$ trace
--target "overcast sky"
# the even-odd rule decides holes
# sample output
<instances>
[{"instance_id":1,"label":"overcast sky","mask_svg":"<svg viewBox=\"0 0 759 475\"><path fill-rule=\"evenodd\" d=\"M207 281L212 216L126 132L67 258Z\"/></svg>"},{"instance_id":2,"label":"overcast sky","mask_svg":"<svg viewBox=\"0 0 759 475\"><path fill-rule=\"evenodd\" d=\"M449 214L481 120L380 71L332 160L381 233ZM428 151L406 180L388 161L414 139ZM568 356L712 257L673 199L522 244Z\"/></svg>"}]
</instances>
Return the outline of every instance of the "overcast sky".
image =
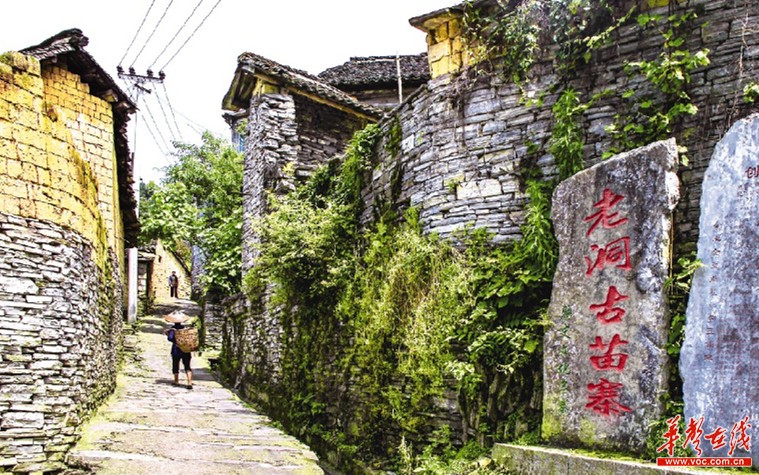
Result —
<instances>
[{"instance_id":1,"label":"overcast sky","mask_svg":"<svg viewBox=\"0 0 759 475\"><path fill-rule=\"evenodd\" d=\"M140 114L130 122L130 146L136 154L135 175L148 181L161 177L155 169L170 164L171 158L161 153L170 150L171 132L186 142L198 143L201 127L228 139L228 130L221 116L221 101L231 82L240 52L253 52L283 64L316 74L329 67L341 64L353 56L415 54L426 50L424 34L409 25L409 18L459 3L451 0L267 0L22 0L4 3L3 26L0 30L0 52L32 46L65 29L80 28L90 41L86 48L109 74L117 78L116 68L145 17L144 26L122 64L126 68L133 63L137 73L143 74L153 60L156 73L166 63L215 5L213 12L179 53L166 67L165 92L157 85L158 90L139 99ZM200 5L186 27L172 44L171 39L196 6ZM174 116L170 113L169 104L173 106ZM169 44L165 54L158 55ZM154 37L146 41L154 29ZM144 17L152 3L150 14ZM120 81L125 90L128 84Z\"/></svg>"}]
</instances>

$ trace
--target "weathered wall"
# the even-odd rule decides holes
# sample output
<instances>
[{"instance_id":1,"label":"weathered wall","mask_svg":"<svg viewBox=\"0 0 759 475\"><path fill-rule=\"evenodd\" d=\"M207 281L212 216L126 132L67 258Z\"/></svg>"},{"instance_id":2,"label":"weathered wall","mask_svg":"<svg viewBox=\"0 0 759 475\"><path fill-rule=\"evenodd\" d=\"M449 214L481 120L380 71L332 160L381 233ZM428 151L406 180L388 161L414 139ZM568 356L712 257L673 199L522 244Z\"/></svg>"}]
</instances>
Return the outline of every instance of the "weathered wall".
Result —
<instances>
[{"instance_id":1,"label":"weathered wall","mask_svg":"<svg viewBox=\"0 0 759 475\"><path fill-rule=\"evenodd\" d=\"M71 142L79 156L89 165L97 185L97 194L98 208L104 222L108 238L108 245L114 248L119 255L124 254L123 243L124 237L117 191L116 158L113 139L114 121L111 105L103 99L89 94L89 86L81 81L80 77L58 66L49 66L42 69L45 103L49 110L53 110L70 134Z\"/></svg>"},{"instance_id":2,"label":"weathered wall","mask_svg":"<svg viewBox=\"0 0 759 475\"><path fill-rule=\"evenodd\" d=\"M89 98L78 78L58 68L41 71L38 60L11 52L0 59L0 242L0 453L0 468L18 473L60 470L65 453L75 441L78 424L113 390L122 330L122 296L123 228L114 204L113 145L96 154L96 147L113 140L113 123L98 98ZM92 166L101 161L109 163L100 169ZM110 213L100 212L110 202Z\"/></svg>"},{"instance_id":3,"label":"weathered wall","mask_svg":"<svg viewBox=\"0 0 759 475\"><path fill-rule=\"evenodd\" d=\"M467 224L490 229L500 241L518 237L525 197L520 187L520 165L528 158L528 143L541 144L543 152L537 161L547 176L554 176L553 159L545 150L555 121L551 109L557 96L549 91L552 85L567 83L556 71L557 61L549 49L531 71L525 93L511 81L499 78L497 74L475 78L445 75L432 80L398 110L402 131L402 151L394 158L381 147L373 181L366 193L366 221L371 217L370 206L379 195L390 196L394 174L400 166L400 194L393 201L418 207L426 230L446 236ZM690 3L690 8L702 11L686 36L688 40L682 48L693 52L708 47L711 63L693 73L688 91L698 111L677 133L678 144L687 147L690 166L680 168L682 199L676 211L676 242L694 244L697 236L698 206L702 177L714 146L732 122L748 113L749 108L743 101L743 87L751 79L755 79L759 55L759 33L749 25L759 16L759 5L751 2L698 0ZM601 91L609 91L608 96L599 100L582 115L586 166L597 163L612 144L612 137L603 129L612 122L615 114L629 112L630 104L621 95L630 88L638 90L647 86L638 79L630 80L623 66L628 62L655 58L662 52L662 37L657 29L643 30L634 23L618 30L612 44L594 52L591 61L567 79L584 102ZM524 98L538 98L541 92L546 94L542 105L526 105ZM665 8L658 11L666 15L669 11Z\"/></svg>"},{"instance_id":4,"label":"weathered wall","mask_svg":"<svg viewBox=\"0 0 759 475\"><path fill-rule=\"evenodd\" d=\"M264 215L267 209L267 193L271 191L275 195L282 195L294 189L296 181L308 176L321 164L343 151L352 134L364 126L366 122L354 116L296 94L277 92L253 96L249 110L243 183L244 204L243 235L243 273L251 268L254 258L255 234L252 229L254 220Z\"/></svg>"},{"instance_id":5,"label":"weathered wall","mask_svg":"<svg viewBox=\"0 0 759 475\"><path fill-rule=\"evenodd\" d=\"M264 215L266 208L266 191L271 190L275 193L283 192L275 184L281 179L282 169L286 164L294 162L298 149L297 131L295 123L295 106L292 96L284 94L267 94L253 97L251 101L246 142L246 154L244 162L243 181L244 208L242 238L244 244L242 251L242 262L243 274L253 266L255 235L253 229L254 221Z\"/></svg>"}]
</instances>

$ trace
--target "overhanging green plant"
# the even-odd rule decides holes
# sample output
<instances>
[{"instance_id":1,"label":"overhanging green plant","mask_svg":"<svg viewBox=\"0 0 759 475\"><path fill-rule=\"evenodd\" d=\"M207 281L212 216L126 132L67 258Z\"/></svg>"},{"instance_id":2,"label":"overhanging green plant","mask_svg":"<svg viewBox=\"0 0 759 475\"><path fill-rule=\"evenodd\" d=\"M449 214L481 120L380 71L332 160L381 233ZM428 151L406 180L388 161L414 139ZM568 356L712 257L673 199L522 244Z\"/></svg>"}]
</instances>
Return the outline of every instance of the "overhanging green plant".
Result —
<instances>
[{"instance_id":1,"label":"overhanging green plant","mask_svg":"<svg viewBox=\"0 0 759 475\"><path fill-rule=\"evenodd\" d=\"M687 92L687 88L691 81L691 73L698 68L709 64L708 49L704 49L694 52L682 48L685 43L685 30L697 17L694 11L669 16L665 19L658 15L641 14L636 18L641 28L658 28L663 40L662 51L656 59L650 61L644 60L626 63L625 69L630 77L638 75L644 78L658 94L645 93L639 88L627 90L621 97L632 103L630 114L616 114L614 123L607 128L617 145L604 154L605 157L659 140L666 139L676 132L684 117L695 115L698 110ZM688 165L684 149L680 155L683 164Z\"/></svg>"}]
</instances>

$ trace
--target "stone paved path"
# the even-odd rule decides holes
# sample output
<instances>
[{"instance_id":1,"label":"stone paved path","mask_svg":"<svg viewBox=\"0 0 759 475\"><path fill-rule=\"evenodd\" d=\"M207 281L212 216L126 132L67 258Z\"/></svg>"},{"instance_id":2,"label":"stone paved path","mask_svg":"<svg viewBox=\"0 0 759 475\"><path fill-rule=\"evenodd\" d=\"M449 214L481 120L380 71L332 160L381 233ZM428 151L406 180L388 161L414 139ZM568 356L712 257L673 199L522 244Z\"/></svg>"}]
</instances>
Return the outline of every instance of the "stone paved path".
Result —
<instances>
[{"instance_id":1,"label":"stone paved path","mask_svg":"<svg viewBox=\"0 0 759 475\"><path fill-rule=\"evenodd\" d=\"M172 386L170 344L162 333L166 325L159 316L142 318L137 338L137 358L129 357L118 377L117 391L85 427L82 439L69 455L68 461L99 474L273 474L323 474L315 455L302 443L273 427L270 420L245 405L231 392L213 379L206 360L194 352L192 360L194 387L191 391L184 386ZM191 315L195 308L192 302L175 300L172 305L156 305L156 315L163 315L179 306ZM186 380L180 369L180 384Z\"/></svg>"}]
</instances>

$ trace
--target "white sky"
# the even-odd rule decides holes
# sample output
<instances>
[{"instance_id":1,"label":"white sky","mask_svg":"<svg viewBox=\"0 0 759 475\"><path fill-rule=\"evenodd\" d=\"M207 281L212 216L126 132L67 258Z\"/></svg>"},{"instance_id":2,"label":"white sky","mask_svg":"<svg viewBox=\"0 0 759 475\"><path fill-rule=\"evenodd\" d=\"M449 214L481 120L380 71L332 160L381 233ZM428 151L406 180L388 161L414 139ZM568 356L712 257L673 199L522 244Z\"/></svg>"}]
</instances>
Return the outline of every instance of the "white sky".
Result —
<instances>
[{"instance_id":1,"label":"white sky","mask_svg":"<svg viewBox=\"0 0 759 475\"><path fill-rule=\"evenodd\" d=\"M415 54L426 50L424 34L408 24L409 18L459 3L455 0L221 0L216 9L166 69L165 86L184 142L198 143L200 135L196 129L207 129L227 139L230 134L221 116L221 101L231 82L239 54L246 51L256 53L283 64L315 74L346 61L352 56ZM0 52L20 49L37 44L65 29L80 28L90 41L86 49L108 73L117 78L116 68L152 2L153 8L122 66L128 67L144 44L169 3L173 2L155 33L133 66L141 75L167 44L200 0L18 0L3 3L3 25L0 29ZM147 104L165 140L159 148L144 124L155 131L156 127L146 112L144 98L139 101L136 141L134 132L135 116L130 122L130 147L135 153L135 179L156 180L162 175L156 170L173 160L160 152L169 148L165 143L172 140L168 128L175 128L173 119L165 119L154 93L147 96ZM155 73L169 59L211 9L218 0L204 0L187 26L154 67ZM164 100L166 115L171 116ZM127 84L119 81L124 90Z\"/></svg>"}]
</instances>

